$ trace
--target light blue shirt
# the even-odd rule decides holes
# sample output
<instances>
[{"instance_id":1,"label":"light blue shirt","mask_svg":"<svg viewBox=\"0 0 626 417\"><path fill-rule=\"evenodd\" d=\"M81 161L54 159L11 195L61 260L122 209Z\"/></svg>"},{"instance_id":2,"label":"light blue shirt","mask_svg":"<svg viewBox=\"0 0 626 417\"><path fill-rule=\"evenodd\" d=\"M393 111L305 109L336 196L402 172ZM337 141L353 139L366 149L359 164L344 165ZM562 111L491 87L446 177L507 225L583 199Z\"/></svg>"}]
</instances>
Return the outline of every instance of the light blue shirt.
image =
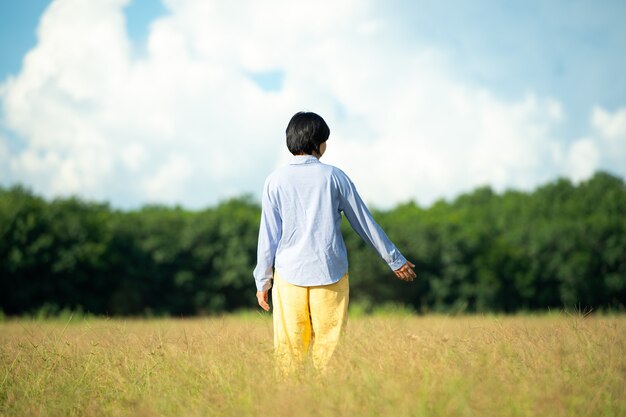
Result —
<instances>
[{"instance_id":1,"label":"light blue shirt","mask_svg":"<svg viewBox=\"0 0 626 417\"><path fill-rule=\"evenodd\" d=\"M294 156L290 164L273 172L265 182L262 199L262 211L258 241L257 264L254 273L257 289L263 291L271 288L274 267L279 273L281 278L294 285L303 286L327 285L338 281L348 270L347 252L340 228L343 213L353 228L363 240L375 249L393 271L406 264L406 260L375 221L359 195L354 185L345 173L333 166L321 163L316 157L310 155Z\"/></svg>"}]
</instances>

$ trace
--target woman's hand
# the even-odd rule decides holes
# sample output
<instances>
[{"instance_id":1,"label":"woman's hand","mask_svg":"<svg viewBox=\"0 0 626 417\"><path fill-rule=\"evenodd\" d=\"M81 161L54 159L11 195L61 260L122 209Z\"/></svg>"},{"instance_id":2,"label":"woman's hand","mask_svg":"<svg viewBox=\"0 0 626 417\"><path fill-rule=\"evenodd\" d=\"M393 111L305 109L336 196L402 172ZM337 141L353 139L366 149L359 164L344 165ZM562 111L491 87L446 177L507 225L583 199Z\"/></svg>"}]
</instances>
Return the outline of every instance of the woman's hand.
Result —
<instances>
[{"instance_id":1,"label":"woman's hand","mask_svg":"<svg viewBox=\"0 0 626 417\"><path fill-rule=\"evenodd\" d=\"M268 294L269 290L264 290L266 291L257 291L256 295L259 306L265 310L265 311L269 311L270 307L268 301Z\"/></svg>"},{"instance_id":2,"label":"woman's hand","mask_svg":"<svg viewBox=\"0 0 626 417\"><path fill-rule=\"evenodd\" d=\"M414 270L412 269L416 266L415 265L408 261L403 265L403 266L393 272L396 274L397 278L408 282L413 281L415 277L416 279L416 274Z\"/></svg>"}]
</instances>

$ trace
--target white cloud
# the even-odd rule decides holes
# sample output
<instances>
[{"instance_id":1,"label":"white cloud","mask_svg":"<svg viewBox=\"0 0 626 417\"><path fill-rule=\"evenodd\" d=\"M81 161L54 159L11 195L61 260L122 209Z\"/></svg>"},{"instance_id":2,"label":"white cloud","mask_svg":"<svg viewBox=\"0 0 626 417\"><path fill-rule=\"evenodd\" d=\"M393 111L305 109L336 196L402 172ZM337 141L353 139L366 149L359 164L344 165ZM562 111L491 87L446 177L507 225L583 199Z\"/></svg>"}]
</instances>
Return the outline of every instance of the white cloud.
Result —
<instances>
[{"instance_id":1,"label":"white cloud","mask_svg":"<svg viewBox=\"0 0 626 417\"><path fill-rule=\"evenodd\" d=\"M619 175L626 176L626 108L618 109L612 113L599 106L595 106L592 110L590 119L591 135L577 140L570 144L565 151L560 146L556 161L562 162L564 169L564 173L576 182L588 179L596 171L600 169L608 170Z\"/></svg>"},{"instance_id":2,"label":"white cloud","mask_svg":"<svg viewBox=\"0 0 626 417\"><path fill-rule=\"evenodd\" d=\"M597 106L593 109L592 118L592 125L601 133L602 137L620 146L621 150L624 150L624 142L626 135L626 108L616 110L614 114L612 114L601 107Z\"/></svg>"},{"instance_id":3,"label":"white cloud","mask_svg":"<svg viewBox=\"0 0 626 417\"><path fill-rule=\"evenodd\" d=\"M176 155L170 158L165 165L162 165L152 177L145 180L144 188L147 192L149 198L157 201L161 200L163 196L168 196L169 199L179 199L184 197L185 185L192 174L191 168L184 157Z\"/></svg>"},{"instance_id":4,"label":"white cloud","mask_svg":"<svg viewBox=\"0 0 626 417\"><path fill-rule=\"evenodd\" d=\"M373 15L365 1L329 1L306 4L281 0L266 2L224 2L200 0L166 0L170 14L152 23L145 54L135 55L125 31L123 9L128 0L56 0L40 22L38 44L27 56L22 72L0 88L7 127L24 140L25 149L10 155L10 177L48 195L80 193L89 197L108 199L119 205L134 205L146 202L181 202L192 208L213 203L222 198L247 192L259 193L266 174L289 156L284 146L284 129L292 113L304 109L319 112L328 121L332 132L325 161L339 166L352 177L366 200L385 207L413 197L424 204L487 183L499 189L507 187L529 188L564 172L575 178L586 175L603 159L605 147L623 144L623 113L613 115L596 108L592 122L605 144L600 147L593 138L569 146L552 133L564 115L559 101L530 94L515 101L505 101L484 87L469 85L454 78L444 52L398 38L393 23ZM263 91L249 76L250 72L276 70L285 73L281 91ZM583 157L593 148L596 153L593 165Z\"/></svg>"},{"instance_id":5,"label":"white cloud","mask_svg":"<svg viewBox=\"0 0 626 417\"><path fill-rule=\"evenodd\" d=\"M604 161L604 166L611 169L614 172L626 177L626 107L618 109L612 113L597 105L592 111L591 122L595 134L598 138L597 142L599 143L603 150L602 154Z\"/></svg>"},{"instance_id":6,"label":"white cloud","mask_svg":"<svg viewBox=\"0 0 626 417\"><path fill-rule=\"evenodd\" d=\"M567 173L570 178L576 182L588 179L594 173L597 168L599 157L599 153L593 141L589 139L581 139L572 144L569 150L566 165Z\"/></svg>"}]
</instances>

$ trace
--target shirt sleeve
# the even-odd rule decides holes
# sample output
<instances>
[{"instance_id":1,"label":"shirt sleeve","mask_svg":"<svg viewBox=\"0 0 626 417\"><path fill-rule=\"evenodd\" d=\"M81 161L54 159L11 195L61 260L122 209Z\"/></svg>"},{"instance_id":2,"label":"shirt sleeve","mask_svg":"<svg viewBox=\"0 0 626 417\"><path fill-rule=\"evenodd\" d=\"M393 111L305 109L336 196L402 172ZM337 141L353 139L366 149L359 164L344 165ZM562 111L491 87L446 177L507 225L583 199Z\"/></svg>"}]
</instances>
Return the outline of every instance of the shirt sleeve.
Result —
<instances>
[{"instance_id":1,"label":"shirt sleeve","mask_svg":"<svg viewBox=\"0 0 626 417\"><path fill-rule=\"evenodd\" d=\"M257 253L257 264L253 273L256 285L258 291L264 291L270 289L272 285L272 279L276 252L282 233L282 220L279 212L276 206L271 200L269 190L269 179L265 184L262 199L262 209L258 240Z\"/></svg>"},{"instance_id":2,"label":"shirt sleeve","mask_svg":"<svg viewBox=\"0 0 626 417\"><path fill-rule=\"evenodd\" d=\"M405 258L390 240L380 226L376 223L368 209L362 200L351 180L345 174L339 179L340 209L343 211L351 226L360 237L368 244L382 257L392 270L397 270L407 262Z\"/></svg>"}]
</instances>

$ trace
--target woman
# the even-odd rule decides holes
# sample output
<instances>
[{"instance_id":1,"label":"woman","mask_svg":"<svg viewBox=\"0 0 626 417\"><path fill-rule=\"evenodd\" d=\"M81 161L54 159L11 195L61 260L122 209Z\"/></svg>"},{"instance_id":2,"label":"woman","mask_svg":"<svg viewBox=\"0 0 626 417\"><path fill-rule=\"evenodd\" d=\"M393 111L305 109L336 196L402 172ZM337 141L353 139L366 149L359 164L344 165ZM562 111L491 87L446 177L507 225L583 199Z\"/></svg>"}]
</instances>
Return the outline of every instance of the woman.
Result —
<instances>
[{"instance_id":1,"label":"woman","mask_svg":"<svg viewBox=\"0 0 626 417\"><path fill-rule=\"evenodd\" d=\"M375 249L400 279L411 282L415 277L414 265L406 260L374 220L347 175L336 167L324 164L319 161L325 151L330 131L326 123L318 114L300 111L291 118L286 130L287 147L294 156L288 165L277 170L268 177L264 185L256 267L254 271L258 303L264 310L269 311L268 292L273 283L272 295L274 331L274 343L278 369L283 373L291 372L302 365L311 346L313 364L320 372L325 369L336 347L343 329L346 325L349 294L347 252L340 229L342 212L362 239Z\"/></svg>"}]
</instances>

